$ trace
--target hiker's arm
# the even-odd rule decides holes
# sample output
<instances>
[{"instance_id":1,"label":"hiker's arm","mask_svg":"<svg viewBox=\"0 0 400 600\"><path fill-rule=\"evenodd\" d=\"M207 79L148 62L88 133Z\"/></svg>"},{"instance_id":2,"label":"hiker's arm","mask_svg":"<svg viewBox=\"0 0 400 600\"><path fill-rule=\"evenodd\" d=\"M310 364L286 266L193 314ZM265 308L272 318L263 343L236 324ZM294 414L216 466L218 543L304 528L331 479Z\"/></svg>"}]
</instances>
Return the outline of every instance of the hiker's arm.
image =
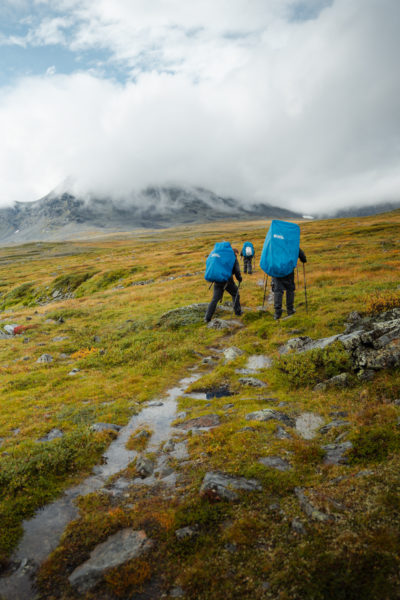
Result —
<instances>
[{"instance_id":1,"label":"hiker's arm","mask_svg":"<svg viewBox=\"0 0 400 600\"><path fill-rule=\"evenodd\" d=\"M233 269L233 273L238 281L240 282L242 281L242 277L238 260L236 258Z\"/></svg>"},{"instance_id":2,"label":"hiker's arm","mask_svg":"<svg viewBox=\"0 0 400 600\"><path fill-rule=\"evenodd\" d=\"M302 263L306 263L307 261L306 256L303 250L300 247L299 252L299 259L300 259Z\"/></svg>"}]
</instances>

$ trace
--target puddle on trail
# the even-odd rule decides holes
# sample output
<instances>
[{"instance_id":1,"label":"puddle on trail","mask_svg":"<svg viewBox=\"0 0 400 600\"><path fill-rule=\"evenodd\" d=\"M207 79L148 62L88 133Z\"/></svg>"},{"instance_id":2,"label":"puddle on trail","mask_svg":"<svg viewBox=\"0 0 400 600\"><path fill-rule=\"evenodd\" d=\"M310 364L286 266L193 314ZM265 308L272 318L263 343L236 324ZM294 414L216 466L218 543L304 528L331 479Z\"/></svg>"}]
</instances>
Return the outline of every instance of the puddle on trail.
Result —
<instances>
[{"instance_id":1,"label":"puddle on trail","mask_svg":"<svg viewBox=\"0 0 400 600\"><path fill-rule=\"evenodd\" d=\"M33 586L30 574L38 567L58 545L61 536L67 525L80 514L73 501L79 496L83 496L103 488L109 477L125 469L138 453L134 451L127 450L125 446L132 433L139 427L146 425L150 427L153 432L147 447L147 451L155 451L163 441L167 440L176 430L170 425L176 417L177 398L183 395L189 386L200 378L200 373L180 380L177 386L168 390L162 401L162 405L146 406L138 415L134 415L126 426L121 429L118 436L110 445L104 455L104 464L98 465L93 469L93 474L78 485L66 491L61 498L37 511L33 518L23 522L24 534L18 547L12 556L11 561L21 565L19 569L8 576L0 578L0 597L6 600L29 600L35 597ZM170 484L175 481L172 473Z\"/></svg>"}]
</instances>

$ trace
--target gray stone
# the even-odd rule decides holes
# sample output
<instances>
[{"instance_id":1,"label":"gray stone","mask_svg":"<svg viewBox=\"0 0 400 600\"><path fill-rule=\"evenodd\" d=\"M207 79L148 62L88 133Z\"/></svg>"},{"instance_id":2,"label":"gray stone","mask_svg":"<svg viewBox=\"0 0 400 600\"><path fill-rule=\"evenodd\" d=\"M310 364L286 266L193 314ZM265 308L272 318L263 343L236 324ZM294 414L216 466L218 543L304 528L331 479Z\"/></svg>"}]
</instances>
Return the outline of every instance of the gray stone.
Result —
<instances>
[{"instance_id":1,"label":"gray stone","mask_svg":"<svg viewBox=\"0 0 400 600\"><path fill-rule=\"evenodd\" d=\"M47 354L42 354L37 360L36 362L39 363L43 363L47 364L52 362L53 361L53 357L51 355Z\"/></svg>"},{"instance_id":2,"label":"gray stone","mask_svg":"<svg viewBox=\"0 0 400 600\"><path fill-rule=\"evenodd\" d=\"M257 431L254 427L248 426L246 426L237 431L239 432L237 433L248 432L253 432Z\"/></svg>"},{"instance_id":3,"label":"gray stone","mask_svg":"<svg viewBox=\"0 0 400 600\"><path fill-rule=\"evenodd\" d=\"M198 534L199 530L198 525L193 525L195 526L187 526L183 528L181 528L175 531L175 536L176 536L178 540L186 540L194 537Z\"/></svg>"},{"instance_id":4,"label":"gray stone","mask_svg":"<svg viewBox=\"0 0 400 600\"><path fill-rule=\"evenodd\" d=\"M288 471L292 468L289 462L277 456L269 456L258 459L258 462L268 467L273 468L280 471Z\"/></svg>"},{"instance_id":5,"label":"gray stone","mask_svg":"<svg viewBox=\"0 0 400 600\"><path fill-rule=\"evenodd\" d=\"M164 403L161 401L150 401L147 406L150 407L158 407L163 406Z\"/></svg>"},{"instance_id":6,"label":"gray stone","mask_svg":"<svg viewBox=\"0 0 400 600\"><path fill-rule=\"evenodd\" d=\"M59 355L59 359L62 360L69 358L69 355L65 353L60 353Z\"/></svg>"},{"instance_id":7,"label":"gray stone","mask_svg":"<svg viewBox=\"0 0 400 600\"><path fill-rule=\"evenodd\" d=\"M263 409L246 415L246 420L267 421L273 420L277 420L281 422L290 427L294 427L295 423L294 419L293 419L284 413L271 409Z\"/></svg>"},{"instance_id":8,"label":"gray stone","mask_svg":"<svg viewBox=\"0 0 400 600\"><path fill-rule=\"evenodd\" d=\"M59 342L69 339L68 336L57 336L52 339L53 342Z\"/></svg>"},{"instance_id":9,"label":"gray stone","mask_svg":"<svg viewBox=\"0 0 400 600\"><path fill-rule=\"evenodd\" d=\"M278 425L275 431L275 437L278 439L291 439L292 437L283 427L279 426Z\"/></svg>"},{"instance_id":10,"label":"gray stone","mask_svg":"<svg viewBox=\"0 0 400 600\"><path fill-rule=\"evenodd\" d=\"M234 404L232 403L230 403L223 406L224 411L225 410L228 410L234 408Z\"/></svg>"},{"instance_id":11,"label":"gray stone","mask_svg":"<svg viewBox=\"0 0 400 600\"><path fill-rule=\"evenodd\" d=\"M324 383L326 383L328 387L333 387L342 388L349 387L351 381L350 376L348 373L342 373L340 374L335 376L331 378Z\"/></svg>"},{"instance_id":12,"label":"gray stone","mask_svg":"<svg viewBox=\"0 0 400 600\"><path fill-rule=\"evenodd\" d=\"M252 372L256 372L263 369L270 368L273 363L271 358L265 355L253 355L248 358L246 365L247 369L248 369Z\"/></svg>"},{"instance_id":13,"label":"gray stone","mask_svg":"<svg viewBox=\"0 0 400 600\"><path fill-rule=\"evenodd\" d=\"M239 382L243 385L259 388L262 388L267 387L267 384L260 380L256 378L252 377L241 377L243 378L239 378Z\"/></svg>"},{"instance_id":14,"label":"gray stone","mask_svg":"<svg viewBox=\"0 0 400 600\"><path fill-rule=\"evenodd\" d=\"M317 509L306 497L303 488L297 487L293 490L298 499L300 504L300 506L305 513L310 519L321 522L325 522L333 520L333 517Z\"/></svg>"},{"instance_id":15,"label":"gray stone","mask_svg":"<svg viewBox=\"0 0 400 600\"><path fill-rule=\"evenodd\" d=\"M342 443L336 444L331 444L323 446L322 448L325 452L324 463L328 465L334 465L345 464L348 462L345 453L350 450L351 450L353 446L351 442L347 441Z\"/></svg>"},{"instance_id":16,"label":"gray stone","mask_svg":"<svg viewBox=\"0 0 400 600\"><path fill-rule=\"evenodd\" d=\"M222 499L230 501L237 501L239 497L235 490L252 491L261 491L262 488L258 481L253 479L246 479L242 477L235 477L219 472L207 472L204 478L200 490L201 495L214 500Z\"/></svg>"},{"instance_id":17,"label":"gray stone","mask_svg":"<svg viewBox=\"0 0 400 600\"><path fill-rule=\"evenodd\" d=\"M90 557L87 561L75 569L69 577L70 584L80 593L85 593L93 588L102 578L104 573L110 569L118 567L130 560L141 556L152 548L153 542L149 540L144 531L135 531L131 529L124 529L111 536L103 543L99 545L91 552Z\"/></svg>"},{"instance_id":18,"label":"gray stone","mask_svg":"<svg viewBox=\"0 0 400 600\"><path fill-rule=\"evenodd\" d=\"M292 520L291 524L291 528L294 532L295 533L299 535L306 535L306 530L303 524L299 519L296 518Z\"/></svg>"},{"instance_id":19,"label":"gray stone","mask_svg":"<svg viewBox=\"0 0 400 600\"><path fill-rule=\"evenodd\" d=\"M300 436L305 439L309 440L314 438L317 434L318 429L323 425L324 419L320 416L313 413L302 413L296 420L296 429Z\"/></svg>"},{"instance_id":20,"label":"gray stone","mask_svg":"<svg viewBox=\"0 0 400 600\"><path fill-rule=\"evenodd\" d=\"M320 427L319 433L324 434L328 433L331 429L350 425L351 424L347 421L339 420L339 419L331 422L321 428Z\"/></svg>"},{"instance_id":21,"label":"gray stone","mask_svg":"<svg viewBox=\"0 0 400 600\"><path fill-rule=\"evenodd\" d=\"M73 376L80 372L80 369L76 368L73 368L68 374L69 376Z\"/></svg>"},{"instance_id":22,"label":"gray stone","mask_svg":"<svg viewBox=\"0 0 400 600\"><path fill-rule=\"evenodd\" d=\"M238 348L236 347L232 347L225 349L223 352L224 358L224 362L227 363L234 360L240 356L244 354L244 352Z\"/></svg>"},{"instance_id":23,"label":"gray stone","mask_svg":"<svg viewBox=\"0 0 400 600\"><path fill-rule=\"evenodd\" d=\"M99 343L101 342L101 338L97 335L96 334L93 338L94 343Z\"/></svg>"},{"instance_id":24,"label":"gray stone","mask_svg":"<svg viewBox=\"0 0 400 600\"><path fill-rule=\"evenodd\" d=\"M39 442L46 442L51 441L55 439L62 438L64 435L63 431L57 428L53 428L50 432L43 437L37 440Z\"/></svg>"},{"instance_id":25,"label":"gray stone","mask_svg":"<svg viewBox=\"0 0 400 600\"><path fill-rule=\"evenodd\" d=\"M172 598L180 598L184 597L184 591L180 586L176 586L170 591L169 596Z\"/></svg>"},{"instance_id":26,"label":"gray stone","mask_svg":"<svg viewBox=\"0 0 400 600\"><path fill-rule=\"evenodd\" d=\"M149 476L153 473L154 469L154 462L148 458L143 456L139 456L137 459L136 464L136 470L141 478L145 478Z\"/></svg>"},{"instance_id":27,"label":"gray stone","mask_svg":"<svg viewBox=\"0 0 400 600\"><path fill-rule=\"evenodd\" d=\"M375 375L375 371L371 369L360 370L357 374L358 379L361 381L371 381L373 380Z\"/></svg>"},{"instance_id":28,"label":"gray stone","mask_svg":"<svg viewBox=\"0 0 400 600\"><path fill-rule=\"evenodd\" d=\"M4 329L7 334L12 336L13 334L14 336L14 329L18 327L18 325L16 324L8 324L4 326Z\"/></svg>"},{"instance_id":29,"label":"gray stone","mask_svg":"<svg viewBox=\"0 0 400 600\"><path fill-rule=\"evenodd\" d=\"M121 426L109 423L98 422L98 423L93 424L90 428L92 431L97 432L110 431L119 432L121 428Z\"/></svg>"},{"instance_id":30,"label":"gray stone","mask_svg":"<svg viewBox=\"0 0 400 600\"><path fill-rule=\"evenodd\" d=\"M229 320L229 321L217 318L214 319L208 323L207 327L211 329L224 330L222 329L231 330L237 328L243 327L244 326L240 321L234 320Z\"/></svg>"}]
</instances>

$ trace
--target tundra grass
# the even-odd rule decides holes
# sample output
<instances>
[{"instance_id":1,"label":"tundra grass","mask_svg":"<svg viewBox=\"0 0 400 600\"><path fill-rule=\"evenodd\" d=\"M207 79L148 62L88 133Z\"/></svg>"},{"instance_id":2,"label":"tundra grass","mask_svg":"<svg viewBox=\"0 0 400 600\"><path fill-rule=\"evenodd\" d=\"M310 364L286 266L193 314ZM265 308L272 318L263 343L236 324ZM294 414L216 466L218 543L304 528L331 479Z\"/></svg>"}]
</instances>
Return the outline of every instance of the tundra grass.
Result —
<instances>
[{"instance_id":1,"label":"tundra grass","mask_svg":"<svg viewBox=\"0 0 400 600\"><path fill-rule=\"evenodd\" d=\"M241 292L244 328L231 335L209 329L200 322L159 322L167 311L211 298L202 274L205 258L217 240L228 239L239 248L247 238L254 242L258 261L268 224L264 222L212 224L86 242L32 244L0 250L1 324L27 325L23 334L0 341L0 424L2 489L0 497L0 559L4 565L18 540L21 520L83 476L100 457L107 439L89 429L97 421L124 425L145 401L161 395L215 348L238 346L245 354L232 362L207 371L193 388L228 385L235 396L211 400L210 405L185 397L178 404L191 418L211 413L219 415L222 425L206 434L188 437L190 460L179 468L180 482L172 499L143 488L118 503L100 492L80 500L81 518L68 527L58 549L43 567L39 581L42 597L77 598L67 582L68 573L88 556L90 549L123 526L142 528L157 542L150 557L109 574L104 584L112 597L128 597L156 578L163 590L182 586L188 599L252 598L308 599L399 598L400 501L398 408L393 402L400 397L400 376L397 370L378 373L371 382L357 382L343 390L314 391L314 383L347 369L348 357L337 347L300 360L279 358L278 348L290 338L303 334L315 338L341 333L350 311L371 312L397 304L400 211L372 217L301 223L303 248L307 254L306 275L308 309L306 313L302 267L296 297L297 314L287 320L273 321L271 304L259 312L263 299L263 274L258 267L253 275L244 277ZM353 446L348 465L324 466L321 444L332 443L341 430L332 431L319 440L275 439L276 423L248 421L245 415L263 408L278 408L289 415L315 411L328 422L333 412L346 411ZM209 469L259 479L264 491L244 496L239 504L212 503L198 496L202 478ZM269 354L277 363L256 375L268 385L265 389L243 388L237 371L251 354ZM306 519L292 490L301 486L317 509L333 516L328 524ZM295 468L288 472L276 472L258 463L259 456L285 456ZM200 528L194 541L178 541L173 531L189 524ZM54 428L62 429L64 438L50 442L37 441ZM75 294L73 298L57 300L50 295L58 286ZM39 474L36 465L45 452L47 470ZM46 364L36 362L42 354L51 354L53 361ZM293 519L302 522L305 534L292 527ZM18 484L23 469L24 485ZM27 459L32 468L23 468Z\"/></svg>"}]
</instances>

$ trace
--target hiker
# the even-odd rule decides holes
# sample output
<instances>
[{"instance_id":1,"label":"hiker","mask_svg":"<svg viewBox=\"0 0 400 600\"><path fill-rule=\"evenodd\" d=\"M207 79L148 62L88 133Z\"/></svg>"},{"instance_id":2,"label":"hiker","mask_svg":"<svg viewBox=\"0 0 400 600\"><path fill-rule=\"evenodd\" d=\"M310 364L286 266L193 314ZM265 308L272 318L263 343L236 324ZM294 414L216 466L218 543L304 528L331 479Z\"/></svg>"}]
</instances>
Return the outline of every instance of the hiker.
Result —
<instances>
[{"instance_id":1,"label":"hiker","mask_svg":"<svg viewBox=\"0 0 400 600\"><path fill-rule=\"evenodd\" d=\"M230 253L234 252L234 256L229 264L233 263L233 267L229 268L230 274L226 272L227 278L222 281L214 281L207 276L207 266L205 278L209 281L213 281L214 288L213 293L213 298L209 304L204 319L206 323L210 322L215 311L218 303L222 298L225 290L232 296L234 312L239 317L242 313L240 302L239 289L233 279L234 275L239 283L242 281L242 277L238 260L238 251L236 248L232 248L228 242L223 242L223 243L215 245L214 251L209 258L215 256L219 258L218 253L221 253L221 248Z\"/></svg>"},{"instance_id":2,"label":"hiker","mask_svg":"<svg viewBox=\"0 0 400 600\"><path fill-rule=\"evenodd\" d=\"M274 294L274 319L277 320L281 318L282 312L282 306L283 294L286 290L286 302L287 314L288 316L292 315L296 312L294 306L294 300L295 284L294 271L283 277L272 277L272 290ZM306 256L303 250L299 247L299 253L298 257L303 264L307 262Z\"/></svg>"},{"instance_id":3,"label":"hiker","mask_svg":"<svg viewBox=\"0 0 400 600\"><path fill-rule=\"evenodd\" d=\"M240 254L243 258L243 267L244 273L252 274L252 261L255 257L255 253L253 243L245 241Z\"/></svg>"}]
</instances>

